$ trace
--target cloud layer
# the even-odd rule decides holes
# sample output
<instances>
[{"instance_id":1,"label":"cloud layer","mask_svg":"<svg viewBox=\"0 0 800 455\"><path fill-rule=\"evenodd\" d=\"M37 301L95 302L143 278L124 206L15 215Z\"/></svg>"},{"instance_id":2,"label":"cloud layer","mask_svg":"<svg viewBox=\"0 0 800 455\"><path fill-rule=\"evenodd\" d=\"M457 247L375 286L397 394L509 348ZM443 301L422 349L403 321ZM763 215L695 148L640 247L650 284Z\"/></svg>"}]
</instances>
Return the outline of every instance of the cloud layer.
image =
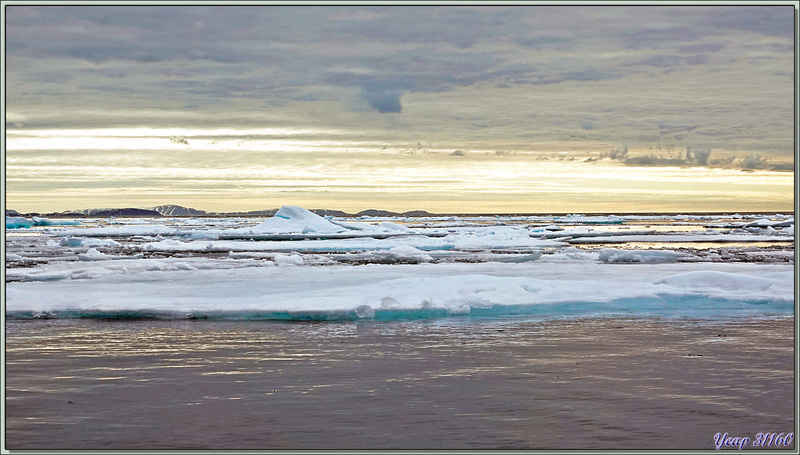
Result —
<instances>
[{"instance_id":1,"label":"cloud layer","mask_svg":"<svg viewBox=\"0 0 800 455\"><path fill-rule=\"evenodd\" d=\"M632 100L626 90L644 91L649 82L670 88L677 98L702 96L709 87L732 98L745 86L761 97L738 100L760 110L769 105L776 120L791 110L791 99L774 104L793 89L793 6L661 7L571 7L567 6L465 7L402 6L398 7L158 6L9 6L7 10L7 49L9 112L22 114L27 106L68 105L93 109L104 103L123 108L227 108L241 101L264 108L298 103L313 111L313 103L334 102L335 108L350 112L361 109L384 114L403 114L405 97L471 89L467 97L483 86L507 88L508 99L515 99L520 89L532 93L555 90L564 96L563 111L571 109L570 89L584 87L575 94L585 99L585 91L604 81L619 95L606 109L632 109L650 100L644 92L641 100ZM703 106L683 106L683 114L700 122L705 109L738 108L736 101L717 98L704 99ZM667 122L675 107L668 102L653 108L656 122ZM629 127L618 122L607 126L595 123L595 132ZM437 113L444 121L455 115L444 108ZM487 111L486 118L496 118L498 111ZM710 124L704 134L718 133ZM569 126L580 130L585 120Z\"/></svg>"},{"instance_id":2,"label":"cloud layer","mask_svg":"<svg viewBox=\"0 0 800 455\"><path fill-rule=\"evenodd\" d=\"M6 97L9 157L22 159L11 145L28 146L30 131L61 131L106 128L185 128L193 131L231 129L231 143L269 139L248 136L253 128L276 128L285 132L314 130L303 147L349 150L421 150L416 144L448 153L457 150L505 153L596 149L600 154L628 144L634 147L677 147L696 151L683 163L704 166L727 150L754 157L792 156L794 148L794 5L778 6L270 6L6 6ZM227 166L224 156L212 153L201 158L211 166ZM46 159L70 165L55 145ZM72 137L63 147L78 150L81 143ZM199 136L185 138L192 147L200 142ZM286 139L272 134L273 146Z\"/></svg>"}]
</instances>

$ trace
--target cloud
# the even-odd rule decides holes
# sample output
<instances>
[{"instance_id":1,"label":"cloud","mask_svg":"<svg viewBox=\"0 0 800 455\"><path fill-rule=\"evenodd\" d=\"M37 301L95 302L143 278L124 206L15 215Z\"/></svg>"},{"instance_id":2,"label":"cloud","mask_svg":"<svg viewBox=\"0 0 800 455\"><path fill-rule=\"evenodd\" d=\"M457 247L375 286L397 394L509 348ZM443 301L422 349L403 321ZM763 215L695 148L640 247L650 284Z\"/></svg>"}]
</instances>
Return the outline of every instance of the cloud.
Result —
<instances>
[{"instance_id":1,"label":"cloud","mask_svg":"<svg viewBox=\"0 0 800 455\"><path fill-rule=\"evenodd\" d=\"M651 66L661 68L670 68L681 65L684 61L683 57L675 55L656 55L646 59L636 62L641 65Z\"/></svg>"},{"instance_id":2,"label":"cloud","mask_svg":"<svg viewBox=\"0 0 800 455\"><path fill-rule=\"evenodd\" d=\"M686 153L686 157L687 161L696 163L696 164L704 166L708 165L709 158L712 152L712 149L694 150L687 148Z\"/></svg>"},{"instance_id":3,"label":"cloud","mask_svg":"<svg viewBox=\"0 0 800 455\"><path fill-rule=\"evenodd\" d=\"M566 43L570 41L570 39L565 37L553 35L538 35L536 36L526 36L515 38L514 42L521 46L538 49Z\"/></svg>"},{"instance_id":4,"label":"cloud","mask_svg":"<svg viewBox=\"0 0 800 455\"><path fill-rule=\"evenodd\" d=\"M695 55L690 55L684 58L683 60L686 64L691 65L700 65L704 64L708 62L710 58L708 54L693 54Z\"/></svg>"},{"instance_id":5,"label":"cloud","mask_svg":"<svg viewBox=\"0 0 800 455\"><path fill-rule=\"evenodd\" d=\"M400 100L403 94L402 90L383 87L379 85L365 87L363 91L363 95L371 107L372 107L382 114L387 113L400 113L402 110L402 106Z\"/></svg>"},{"instance_id":6,"label":"cloud","mask_svg":"<svg viewBox=\"0 0 800 455\"><path fill-rule=\"evenodd\" d=\"M126 77L126 72L119 70L113 69L109 69L111 70L105 70L101 71L102 76L108 78L110 78L121 79Z\"/></svg>"},{"instance_id":7,"label":"cloud","mask_svg":"<svg viewBox=\"0 0 800 455\"><path fill-rule=\"evenodd\" d=\"M624 74L614 70L592 69L584 69L586 70L564 72L562 73L540 75L529 79L524 82L536 85L554 84L571 81L582 82L591 82L622 78Z\"/></svg>"},{"instance_id":8,"label":"cloud","mask_svg":"<svg viewBox=\"0 0 800 455\"><path fill-rule=\"evenodd\" d=\"M701 16L700 24L708 27L716 31L740 33L744 31L772 37L779 37L794 40L794 5L772 5L767 7L747 6L740 6L714 9L715 14L710 14Z\"/></svg>"},{"instance_id":9,"label":"cloud","mask_svg":"<svg viewBox=\"0 0 800 455\"><path fill-rule=\"evenodd\" d=\"M475 125L485 125L480 134L507 137L513 144L530 144L532 135L545 141L550 134L560 139L580 136L594 140L615 140L620 137L659 141L661 132L648 119L663 119L695 125L713 142L780 149L791 142L791 134L783 131L791 123L793 63L792 7L557 7L523 6L508 7L414 6L301 7L273 6L220 6L8 6L6 32L8 111L21 113L48 112L47 121L35 115L30 124L81 122L74 112L116 106L104 121L134 122L149 116L132 115L129 110L155 111L176 106L189 106L198 122L214 122L231 110L248 119L248 110L269 108L272 117L357 130L369 122L376 135L408 136L415 142L419 130L434 131L443 138L476 137ZM747 101L747 117L743 118L742 87L772 87ZM689 140L703 141L692 131L679 133ZM70 113L51 108L55 105L70 105Z\"/></svg>"},{"instance_id":10,"label":"cloud","mask_svg":"<svg viewBox=\"0 0 800 455\"><path fill-rule=\"evenodd\" d=\"M712 53L717 52L725 48L727 46L723 43L719 43L715 42L710 43L704 42L696 43L678 46L677 48L678 52L685 54L708 53Z\"/></svg>"},{"instance_id":11,"label":"cloud","mask_svg":"<svg viewBox=\"0 0 800 455\"><path fill-rule=\"evenodd\" d=\"M672 26L664 28L635 28L624 34L620 37L620 42L624 48L637 50L645 48L656 49L670 48L677 43L683 44L692 42L701 38L703 34L700 30L687 26Z\"/></svg>"}]
</instances>

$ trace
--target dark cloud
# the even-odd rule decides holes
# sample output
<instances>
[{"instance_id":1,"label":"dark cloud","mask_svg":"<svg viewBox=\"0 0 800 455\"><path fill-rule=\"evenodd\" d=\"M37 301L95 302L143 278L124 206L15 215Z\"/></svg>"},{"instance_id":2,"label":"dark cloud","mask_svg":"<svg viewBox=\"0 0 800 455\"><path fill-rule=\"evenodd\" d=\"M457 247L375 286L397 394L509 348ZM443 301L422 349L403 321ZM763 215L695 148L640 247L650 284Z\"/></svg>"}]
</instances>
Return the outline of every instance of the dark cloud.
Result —
<instances>
[{"instance_id":1,"label":"dark cloud","mask_svg":"<svg viewBox=\"0 0 800 455\"><path fill-rule=\"evenodd\" d=\"M74 75L72 74L51 70L46 70L42 71L38 71L29 75L28 80L30 82L35 82L51 84L65 84L74 80Z\"/></svg>"},{"instance_id":2,"label":"dark cloud","mask_svg":"<svg viewBox=\"0 0 800 455\"><path fill-rule=\"evenodd\" d=\"M120 79L125 78L127 74L124 71L111 69L112 70L104 70L99 73L101 73L103 77L109 78Z\"/></svg>"},{"instance_id":3,"label":"dark cloud","mask_svg":"<svg viewBox=\"0 0 800 455\"><path fill-rule=\"evenodd\" d=\"M746 31L766 36L779 37L794 40L794 20L795 10L793 5L767 5L763 6L733 6L709 9L714 13L698 16L699 25L707 27L715 31L740 33Z\"/></svg>"},{"instance_id":4,"label":"dark cloud","mask_svg":"<svg viewBox=\"0 0 800 455\"><path fill-rule=\"evenodd\" d=\"M670 68L681 65L684 59L680 56L674 55L656 55L646 59L636 62L636 64L661 68Z\"/></svg>"},{"instance_id":5,"label":"dark cloud","mask_svg":"<svg viewBox=\"0 0 800 455\"><path fill-rule=\"evenodd\" d=\"M694 150L688 147L686 147L683 153L680 152L674 157L671 152L667 157L662 154L652 153L648 155L636 156L632 157L628 155L627 147L621 152L616 150L603 156L611 159L621 161L626 165L633 166L708 166L712 150L707 148ZM714 163L718 165L721 163Z\"/></svg>"},{"instance_id":6,"label":"dark cloud","mask_svg":"<svg viewBox=\"0 0 800 455\"><path fill-rule=\"evenodd\" d=\"M676 48L684 52L716 52L723 48L721 43L714 39L709 43L702 43L710 37L720 37L733 36L748 32L770 37L778 37L794 41L794 7L789 5L781 6L741 6L722 5L702 7L627 7L608 8L619 13L618 20L607 23L616 30L606 35L612 37L617 36L622 46L629 49L667 49ZM691 49L692 46L706 46L706 48Z\"/></svg>"},{"instance_id":7,"label":"dark cloud","mask_svg":"<svg viewBox=\"0 0 800 455\"><path fill-rule=\"evenodd\" d=\"M693 43L695 44L682 45L677 47L678 51L685 54L706 53L712 53L717 52L725 48L727 46L722 43Z\"/></svg>"},{"instance_id":8,"label":"dark cloud","mask_svg":"<svg viewBox=\"0 0 800 455\"><path fill-rule=\"evenodd\" d=\"M565 37L552 35L541 35L537 36L531 36L519 37L514 40L515 43L521 46L538 49L566 43L570 41L570 39Z\"/></svg>"},{"instance_id":9,"label":"dark cloud","mask_svg":"<svg viewBox=\"0 0 800 455\"><path fill-rule=\"evenodd\" d=\"M766 43L764 44L752 44L744 46L747 50L752 50L769 52L778 53L786 53L794 51L794 45L790 43L789 44L773 43Z\"/></svg>"},{"instance_id":10,"label":"dark cloud","mask_svg":"<svg viewBox=\"0 0 800 455\"><path fill-rule=\"evenodd\" d=\"M662 134L672 134L678 132L690 132L695 130L699 127L696 125L676 125L665 122L658 122L658 127Z\"/></svg>"},{"instance_id":11,"label":"dark cloud","mask_svg":"<svg viewBox=\"0 0 800 455\"><path fill-rule=\"evenodd\" d=\"M372 107L382 114L385 113L400 113L402 110L400 99L403 94L403 91L394 89L375 87L369 87L364 89L363 94L364 97L370 105Z\"/></svg>"},{"instance_id":12,"label":"dark cloud","mask_svg":"<svg viewBox=\"0 0 800 455\"><path fill-rule=\"evenodd\" d=\"M708 165L709 158L712 152L712 149L694 150L687 148L686 153L686 160L695 163L699 165L704 166Z\"/></svg>"},{"instance_id":13,"label":"dark cloud","mask_svg":"<svg viewBox=\"0 0 800 455\"><path fill-rule=\"evenodd\" d=\"M345 110L360 112L367 108L382 113L403 113L403 97L410 93L430 94L482 85L514 89L523 84L533 93L535 86L568 83L572 87L644 74L651 77L680 69L684 74L714 62L721 76L714 84L728 84L731 54L748 44L767 58L792 58L794 10L790 7L551 7L529 6L502 7L364 6L142 6L8 6L6 37L11 108L51 96L77 100L99 96L121 104L134 99L167 100L178 105L198 106L216 102L258 100L260 105L276 106L293 100L299 104L324 101L339 101ZM762 72L760 64L742 59L738 74ZM568 122L586 131L595 124L577 119ZM773 65L764 74L774 74L783 68ZM747 32L746 42L739 42L742 32ZM114 88L119 89L120 97L113 98ZM791 76L791 65L783 70ZM767 37L761 41L750 34ZM80 93L69 91L80 86Z\"/></svg>"},{"instance_id":14,"label":"dark cloud","mask_svg":"<svg viewBox=\"0 0 800 455\"><path fill-rule=\"evenodd\" d=\"M693 54L695 55L690 55L684 58L685 63L689 65L699 65L707 63L709 59L709 54Z\"/></svg>"},{"instance_id":15,"label":"dark cloud","mask_svg":"<svg viewBox=\"0 0 800 455\"><path fill-rule=\"evenodd\" d=\"M573 81L582 82L592 82L606 80L617 79L623 77L623 73L615 71L610 71L599 69L586 69L586 70L566 72L562 73L542 75L526 80L525 82L536 85L554 84Z\"/></svg>"},{"instance_id":16,"label":"dark cloud","mask_svg":"<svg viewBox=\"0 0 800 455\"><path fill-rule=\"evenodd\" d=\"M654 55L644 59L623 63L622 66L629 68L640 66L644 66L658 68L671 72L687 65L698 65L707 63L711 55L707 54L675 55L677 54L661 54Z\"/></svg>"},{"instance_id":17,"label":"dark cloud","mask_svg":"<svg viewBox=\"0 0 800 455\"><path fill-rule=\"evenodd\" d=\"M686 26L674 26L663 28L632 28L628 31L622 33L620 40L623 47L630 49L642 49L644 48L657 49L671 48L677 44L682 44L695 41L701 38L703 32L692 27Z\"/></svg>"},{"instance_id":18,"label":"dark cloud","mask_svg":"<svg viewBox=\"0 0 800 455\"><path fill-rule=\"evenodd\" d=\"M365 21L361 23L350 23L339 25L329 25L335 32L382 42L397 43L442 43L449 44L459 49L467 49L482 41L504 35L507 24L514 21L512 11L487 8L417 7L401 7L379 10L387 15L379 21Z\"/></svg>"},{"instance_id":19,"label":"dark cloud","mask_svg":"<svg viewBox=\"0 0 800 455\"><path fill-rule=\"evenodd\" d=\"M231 63L243 61L247 54L218 46L220 41L229 38L234 25L224 20L225 14L215 16L213 12L227 9L192 8L153 6L98 6L94 7L62 6L30 8L38 14L18 15L10 11L8 40L12 54L41 58L42 56L79 58L95 63L120 60L127 60L143 63L183 60L209 60L218 62ZM235 19L247 23L247 15ZM21 15L20 21L14 19Z\"/></svg>"}]
</instances>

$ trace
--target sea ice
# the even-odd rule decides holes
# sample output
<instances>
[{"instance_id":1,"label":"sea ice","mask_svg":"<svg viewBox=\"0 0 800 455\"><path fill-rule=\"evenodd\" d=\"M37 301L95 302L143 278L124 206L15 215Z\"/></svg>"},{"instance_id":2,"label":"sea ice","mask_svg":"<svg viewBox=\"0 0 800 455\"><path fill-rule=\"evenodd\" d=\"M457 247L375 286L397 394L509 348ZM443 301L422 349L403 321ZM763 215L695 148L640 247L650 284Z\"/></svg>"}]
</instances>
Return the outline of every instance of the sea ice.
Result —
<instances>
[{"instance_id":1,"label":"sea ice","mask_svg":"<svg viewBox=\"0 0 800 455\"><path fill-rule=\"evenodd\" d=\"M239 218L191 220L145 219L136 224L128 220L86 219L82 228L47 228L12 236L6 244L7 314L13 317L44 311L64 317L131 311L151 311L166 317L204 313L213 317L300 319L307 318L354 319L518 314L595 316L652 314L698 317L774 314L793 314L794 278L789 245L795 239L787 217L774 217L745 228L745 216L741 225L704 231L692 230L663 231L665 216L658 217L658 231L643 223L629 223L630 217L568 217L556 222L570 224L592 223L625 225L560 228L552 217L444 217L383 219L379 225L321 217L297 206L285 206L273 217L253 227L244 227L253 221ZM654 242L752 242L753 246L765 240L778 245L706 249L691 254L660 248L651 250L625 246L620 249L569 246L575 244ZM227 239L225 234L255 233ZM756 265L744 261L768 258ZM708 216L715 221L735 217ZM734 252L742 262L731 263ZM543 226L531 226L537 219Z\"/></svg>"},{"instance_id":2,"label":"sea ice","mask_svg":"<svg viewBox=\"0 0 800 455\"><path fill-rule=\"evenodd\" d=\"M190 261L149 261L149 266L137 265L147 260L96 262L127 262L127 267L72 268L29 277L50 282L8 282L7 312L34 311L149 311L184 314L193 313L257 314L267 318L323 314L336 319L358 311L363 317L370 314L365 304L375 310L375 318L415 315L487 314L512 310L557 316L563 314L593 315L612 314L673 314L672 304L679 305L680 314L707 317L719 315L791 313L794 299L792 267L787 265L667 263L629 266L622 274L619 265L581 261L568 263L543 260L518 264L496 263L469 264L368 265L356 267L257 267L184 270ZM201 264L219 267L235 261L191 261L192 267ZM294 261L292 254L280 260Z\"/></svg>"},{"instance_id":3,"label":"sea ice","mask_svg":"<svg viewBox=\"0 0 800 455\"><path fill-rule=\"evenodd\" d=\"M304 260L302 256L298 254L293 254L289 255L285 254L277 254L273 256L273 260L277 265L282 266L300 266L304 264Z\"/></svg>"},{"instance_id":4,"label":"sea ice","mask_svg":"<svg viewBox=\"0 0 800 455\"><path fill-rule=\"evenodd\" d=\"M667 250L633 250L611 249L602 249L599 253L599 258L602 262L611 263L656 263L673 262L678 259L688 256L683 253Z\"/></svg>"},{"instance_id":5,"label":"sea ice","mask_svg":"<svg viewBox=\"0 0 800 455\"><path fill-rule=\"evenodd\" d=\"M5 223L6 229L10 229L27 228L33 226L34 222L25 218L21 217L6 216L6 220Z\"/></svg>"},{"instance_id":6,"label":"sea ice","mask_svg":"<svg viewBox=\"0 0 800 455\"><path fill-rule=\"evenodd\" d=\"M414 231L409 228L400 224L388 221L385 221L380 223L380 227L390 230L405 232L409 233Z\"/></svg>"},{"instance_id":7,"label":"sea ice","mask_svg":"<svg viewBox=\"0 0 800 455\"><path fill-rule=\"evenodd\" d=\"M656 283L666 284L676 289L689 289L700 292L723 296L735 296L741 299L742 293L749 292L753 295L767 295L767 291L774 291L782 287L784 292L788 291L789 285L793 284L793 277L786 272L766 277L748 275L705 270L699 270L673 275L656 281Z\"/></svg>"},{"instance_id":8,"label":"sea ice","mask_svg":"<svg viewBox=\"0 0 800 455\"><path fill-rule=\"evenodd\" d=\"M110 239L85 238L77 237L69 237L61 239L58 243L58 245L68 247L117 247L122 245L118 242Z\"/></svg>"},{"instance_id":9,"label":"sea ice","mask_svg":"<svg viewBox=\"0 0 800 455\"><path fill-rule=\"evenodd\" d=\"M141 254L130 256L123 256L111 255L103 253L94 248L90 248L89 250L84 253L78 253L77 256L80 261L102 261L122 259L136 259L143 258Z\"/></svg>"},{"instance_id":10,"label":"sea ice","mask_svg":"<svg viewBox=\"0 0 800 455\"><path fill-rule=\"evenodd\" d=\"M69 225L80 225L81 223L80 221L70 220L51 220L46 218L36 217L32 217L32 222L33 220L35 226L46 226Z\"/></svg>"},{"instance_id":11,"label":"sea ice","mask_svg":"<svg viewBox=\"0 0 800 455\"><path fill-rule=\"evenodd\" d=\"M373 252L374 255L385 258L390 258L404 260L409 260L419 262L429 262L433 260L431 256L423 251L409 245L399 245L384 251L377 251Z\"/></svg>"},{"instance_id":12,"label":"sea ice","mask_svg":"<svg viewBox=\"0 0 800 455\"><path fill-rule=\"evenodd\" d=\"M317 233L321 234L328 233L340 233L354 228L347 227L344 223L335 223L298 206L283 206L270 218L258 225L251 228L238 229L237 231L242 231L256 233Z\"/></svg>"},{"instance_id":13,"label":"sea ice","mask_svg":"<svg viewBox=\"0 0 800 455\"><path fill-rule=\"evenodd\" d=\"M613 215L603 216L588 216L576 214L570 214L565 216L555 218L554 220L563 224L570 224L574 223L579 224L620 224L626 220L621 217Z\"/></svg>"},{"instance_id":14,"label":"sea ice","mask_svg":"<svg viewBox=\"0 0 800 455\"><path fill-rule=\"evenodd\" d=\"M710 234L706 233L700 234L677 233L675 234L631 235L600 236L594 237L569 238L564 240L571 244L602 244L640 242L667 243L673 243L678 242L682 243L689 242L716 243L732 243L737 242L741 243L752 242L794 242L794 235L788 235L735 234Z\"/></svg>"},{"instance_id":15,"label":"sea ice","mask_svg":"<svg viewBox=\"0 0 800 455\"><path fill-rule=\"evenodd\" d=\"M76 256L82 261L100 261L110 259L109 255L100 252L94 248L90 248L86 253L80 253Z\"/></svg>"},{"instance_id":16,"label":"sea ice","mask_svg":"<svg viewBox=\"0 0 800 455\"><path fill-rule=\"evenodd\" d=\"M54 229L49 232L53 235L60 236L101 237L122 237L148 235L178 235L182 232L174 228L159 224L148 224L146 225L134 225L112 226L90 228Z\"/></svg>"},{"instance_id":17,"label":"sea ice","mask_svg":"<svg viewBox=\"0 0 800 455\"><path fill-rule=\"evenodd\" d=\"M750 222L744 225L745 228L750 227L788 227L794 225L794 217L788 219L782 220L772 220L767 218L763 218L752 222Z\"/></svg>"}]
</instances>

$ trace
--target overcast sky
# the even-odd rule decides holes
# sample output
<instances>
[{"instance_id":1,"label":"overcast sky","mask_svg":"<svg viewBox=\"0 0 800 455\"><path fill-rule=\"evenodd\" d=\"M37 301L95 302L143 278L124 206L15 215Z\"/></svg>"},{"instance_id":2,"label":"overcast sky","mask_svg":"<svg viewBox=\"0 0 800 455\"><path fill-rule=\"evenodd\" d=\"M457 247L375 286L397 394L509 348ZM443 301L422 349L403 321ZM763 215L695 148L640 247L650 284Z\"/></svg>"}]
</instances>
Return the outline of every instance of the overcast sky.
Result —
<instances>
[{"instance_id":1,"label":"overcast sky","mask_svg":"<svg viewBox=\"0 0 800 455\"><path fill-rule=\"evenodd\" d=\"M61 193L63 210L101 201L69 199L83 188L109 188L96 179L80 182L74 169L92 163L99 175L123 171L130 202L141 206L163 196L212 204L211 189L230 190L233 169L254 167L269 170L271 161L302 181L303 161L290 166L286 152L328 170L338 181L363 181L373 165L388 173L378 152L496 153L561 152L583 159L587 151L601 153L617 148L712 150L712 160L726 151L772 159L794 156L794 6L513 6L509 7L349 6L7 6L5 10L8 205L42 206L45 192ZM153 175L168 169L189 169L187 162L200 163L191 168L193 181L219 182L187 190L186 198L166 177L156 182ZM418 175L426 169L434 180L450 173L450 163L411 166ZM252 199L247 208L267 208L279 198L259 200L251 187ZM363 190L363 204L380 205L382 195ZM354 171L353 156L364 162Z\"/></svg>"}]
</instances>

